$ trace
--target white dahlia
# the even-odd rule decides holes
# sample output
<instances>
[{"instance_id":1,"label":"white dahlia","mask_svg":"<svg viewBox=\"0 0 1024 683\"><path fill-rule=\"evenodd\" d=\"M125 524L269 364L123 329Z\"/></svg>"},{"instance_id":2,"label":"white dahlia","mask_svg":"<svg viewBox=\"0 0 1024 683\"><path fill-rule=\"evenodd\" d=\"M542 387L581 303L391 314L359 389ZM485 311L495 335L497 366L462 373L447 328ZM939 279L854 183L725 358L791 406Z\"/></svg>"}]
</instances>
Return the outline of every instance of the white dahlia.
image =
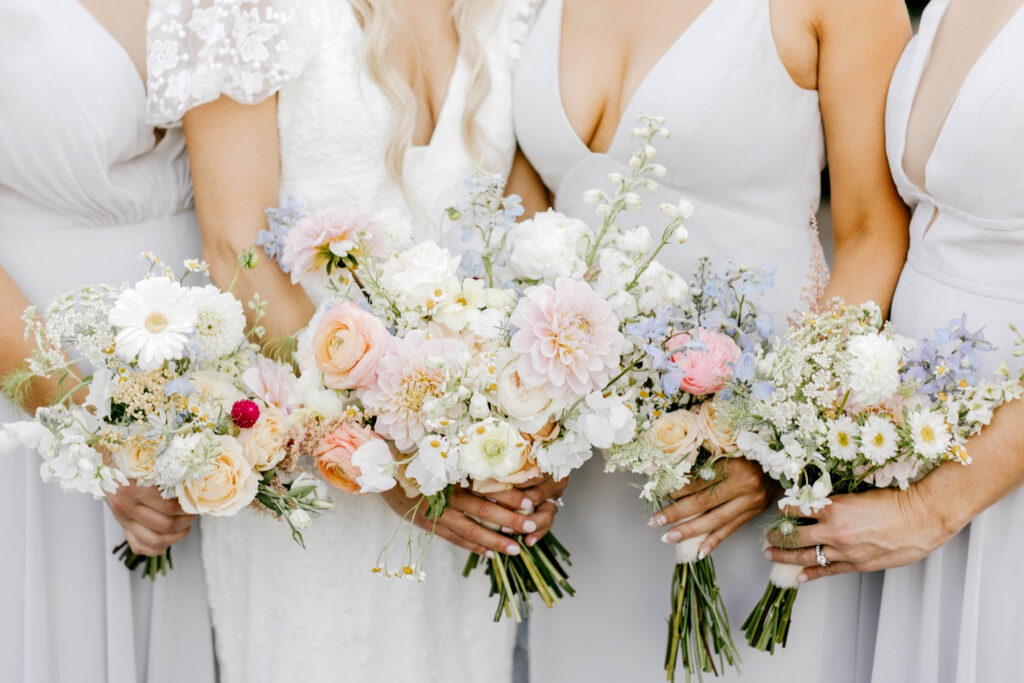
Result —
<instances>
[{"instance_id":1,"label":"white dahlia","mask_svg":"<svg viewBox=\"0 0 1024 683\"><path fill-rule=\"evenodd\" d=\"M868 334L854 337L848 344L848 350L851 355L845 374L845 385L851 392L850 400L858 406L867 407L878 406L893 396L899 388L899 367L901 355L900 349L895 341L879 334Z\"/></svg>"},{"instance_id":2,"label":"white dahlia","mask_svg":"<svg viewBox=\"0 0 1024 683\"><path fill-rule=\"evenodd\" d=\"M108 316L109 323L118 329L115 343L118 356L127 361L137 360L141 370L153 370L159 368L165 361L181 358L190 334L194 331L197 318L196 307L190 292L169 278L157 277L141 281L134 288L124 291L118 298Z\"/></svg>"},{"instance_id":3,"label":"white dahlia","mask_svg":"<svg viewBox=\"0 0 1024 683\"><path fill-rule=\"evenodd\" d=\"M212 284L202 288L194 288L197 313L197 339L201 352L211 359L219 358L233 352L244 341L246 320L241 303L231 294L222 292Z\"/></svg>"}]
</instances>

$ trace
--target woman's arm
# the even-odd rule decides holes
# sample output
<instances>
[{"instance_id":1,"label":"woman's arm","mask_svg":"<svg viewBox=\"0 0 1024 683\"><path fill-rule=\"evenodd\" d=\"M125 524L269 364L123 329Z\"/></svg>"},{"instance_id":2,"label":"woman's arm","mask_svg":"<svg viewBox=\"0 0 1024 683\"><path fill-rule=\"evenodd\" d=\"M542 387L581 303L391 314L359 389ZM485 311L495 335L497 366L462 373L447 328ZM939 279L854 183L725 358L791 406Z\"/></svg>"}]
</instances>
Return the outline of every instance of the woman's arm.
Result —
<instances>
[{"instance_id":1,"label":"woman's arm","mask_svg":"<svg viewBox=\"0 0 1024 683\"><path fill-rule=\"evenodd\" d=\"M998 409L991 424L969 442L967 448L974 461L965 467L955 462L945 463L906 490L875 489L859 494L837 496L815 516L818 523L800 527L796 551L771 547L766 554L777 562L806 566L800 580L811 580L831 575L857 571L873 571L905 565L918 561L950 539L982 511L1018 489L1024 482L1024 401L1015 401ZM814 547L820 543L830 566L817 567ZM790 510L790 514L800 515L799 510ZM772 541L783 546L781 538Z\"/></svg>"},{"instance_id":2,"label":"woman's arm","mask_svg":"<svg viewBox=\"0 0 1024 683\"><path fill-rule=\"evenodd\" d=\"M839 296L851 304L873 299L887 313L908 249L908 211L896 192L886 159L884 121L886 98L891 75L912 31L903 0L859 0L855 2L816 1L818 18L813 23L818 36L817 84L823 121L831 185L831 210L834 234L834 265L824 300Z\"/></svg>"},{"instance_id":3,"label":"woman's arm","mask_svg":"<svg viewBox=\"0 0 1024 683\"><path fill-rule=\"evenodd\" d=\"M259 232L268 226L264 210L277 205L280 168L276 96L255 105L243 105L223 95L216 101L194 108L185 114L184 125L193 180L196 210L203 238L204 258L210 265L212 280L225 289L235 278L238 254L253 248ZM269 304L262 322L269 340L291 335L306 325L315 308L300 286L293 285L277 264L264 256L255 269L241 272L232 292L241 300L248 301L257 293Z\"/></svg>"},{"instance_id":4,"label":"woman's arm","mask_svg":"<svg viewBox=\"0 0 1024 683\"><path fill-rule=\"evenodd\" d=\"M30 303L24 294L7 272L0 266L0 346L0 377L6 377L15 371L24 368L34 348L33 343L24 336L25 325L21 319L23 313ZM46 405L56 397L57 387L56 382L36 377L29 382L21 407L32 416L40 406Z\"/></svg>"},{"instance_id":5,"label":"woman's arm","mask_svg":"<svg viewBox=\"0 0 1024 683\"><path fill-rule=\"evenodd\" d=\"M525 217L532 217L535 213L545 211L553 205L553 198L537 173L521 150L517 148L515 158L507 180L506 194L515 194L521 196Z\"/></svg>"}]
</instances>

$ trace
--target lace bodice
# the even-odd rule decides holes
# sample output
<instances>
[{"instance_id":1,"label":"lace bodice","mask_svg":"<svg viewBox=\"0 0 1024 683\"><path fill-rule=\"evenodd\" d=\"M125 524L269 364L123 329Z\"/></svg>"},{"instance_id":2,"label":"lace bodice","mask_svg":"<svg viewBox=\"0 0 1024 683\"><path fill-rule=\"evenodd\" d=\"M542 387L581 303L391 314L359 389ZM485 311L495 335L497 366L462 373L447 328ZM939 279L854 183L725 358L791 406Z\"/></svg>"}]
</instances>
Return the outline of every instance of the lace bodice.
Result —
<instances>
[{"instance_id":1,"label":"lace bodice","mask_svg":"<svg viewBox=\"0 0 1024 683\"><path fill-rule=\"evenodd\" d=\"M174 126L188 109L224 94L244 103L255 103L277 92L281 153L281 196L296 196L309 210L342 204L359 210L400 209L419 224L425 215L436 221L444 207L458 201L464 192L462 183L475 167L461 133L470 71L460 55L430 143L406 150L404 184L419 209L410 208L401 187L389 177L383 158L394 120L391 104L364 68L362 31L349 2L317 0L200 0L194 3L160 0L151 9L149 49L149 119L157 125ZM476 119L484 136L482 170L503 174L509 171L515 147L511 116L511 68L540 0L494 2L492 20L481 26L481 39L491 75L491 89Z\"/></svg>"}]
</instances>

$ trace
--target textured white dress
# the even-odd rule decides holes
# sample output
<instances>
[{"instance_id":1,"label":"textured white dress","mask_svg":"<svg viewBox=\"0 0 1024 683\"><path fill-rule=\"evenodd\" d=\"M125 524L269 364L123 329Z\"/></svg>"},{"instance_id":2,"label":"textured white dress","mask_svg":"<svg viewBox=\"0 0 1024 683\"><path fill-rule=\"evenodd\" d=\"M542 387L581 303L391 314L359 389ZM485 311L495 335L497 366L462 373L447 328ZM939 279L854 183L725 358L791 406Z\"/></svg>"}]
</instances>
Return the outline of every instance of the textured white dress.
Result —
<instances>
[{"instance_id":1,"label":"textured white dress","mask_svg":"<svg viewBox=\"0 0 1024 683\"><path fill-rule=\"evenodd\" d=\"M949 0L932 1L923 15L919 33L907 47L891 82L886 120L890 166L902 197L913 209L910 252L893 302L892 319L900 334L924 336L966 313L970 329L983 328L998 350L981 355L982 373L991 373L1001 360L1019 368L1021 360L1012 358L1013 345L1008 323L1024 321L1024 128L1024 9L1020 9L977 61L963 83L926 164L926 187L916 187L905 175L903 160L911 107ZM1021 538L1024 533L1024 491L1017 490L979 515L958 535L919 563L885 572L873 681L880 683L997 683L1021 680L1024 661L1020 646L1024 627Z\"/></svg>"},{"instance_id":2,"label":"textured white dress","mask_svg":"<svg viewBox=\"0 0 1024 683\"><path fill-rule=\"evenodd\" d=\"M778 269L775 287L763 301L781 332L789 313L798 307L816 245L808 225L811 212L818 208L824 147L817 92L796 87L779 59L771 33L768 0L714 0L653 67L628 104L607 154L592 153L576 135L560 103L559 70L562 0L550 0L539 13L517 68L514 95L516 131L522 148L556 198L556 209L586 220L594 220L593 206L581 201L587 188L605 189L608 172L628 173L627 162L637 143L628 134L638 113L664 116L672 138L658 142L658 161L669 168L658 195L645 199L645 212L628 218L653 228L665 224L656 207L684 196L695 203L688 244L668 246L662 254L666 264L689 278L700 256L710 255L720 267L729 259L748 264L772 264ZM604 475L601 459L595 457L571 477L554 530L572 553L571 576L578 596L531 618L530 650L531 676L535 682L662 680L674 551L658 539L665 530L647 529L645 510L629 475ZM877 605L877 590L854 575L800 587L787 648L771 656L746 647L740 625L765 589L771 565L762 555L760 536L777 512L770 510L726 539L712 555L742 661L745 682L841 683L868 679L874 633L870 608L860 617L859 602ZM738 680L736 671L728 671L722 680Z\"/></svg>"},{"instance_id":3,"label":"textured white dress","mask_svg":"<svg viewBox=\"0 0 1024 683\"><path fill-rule=\"evenodd\" d=\"M438 539L428 549L425 584L382 579L370 571L382 546L401 522L378 495L354 497L334 492L335 508L320 517L305 535L306 551L297 547L276 521L248 512L204 526L203 556L208 578L221 676L226 683L304 679L332 681L510 681L515 625L492 622L494 606L484 574L461 577L467 552ZM430 144L407 150L404 182L420 208L416 211L387 173L383 153L392 131L392 107L364 67L362 32L349 2L203 1L195 3L151 2L149 68L151 121L168 124L177 121L188 109L225 93L242 103L255 103L277 91L281 158L281 196L295 196L308 209L343 207L373 211L389 210L412 220L423 237L437 237L418 217L440 218L445 207L461 200L474 165L461 132L470 69L460 56ZM495 2L493 20L480 28L492 84L477 120L487 142L484 166L489 172L508 173L515 150L511 109L511 65L532 14L532 2Z\"/></svg>"},{"instance_id":4,"label":"textured white dress","mask_svg":"<svg viewBox=\"0 0 1024 683\"><path fill-rule=\"evenodd\" d=\"M150 249L173 265L201 254L184 143L181 131L172 131L157 144L152 126L145 123L145 87L129 55L76 0L0 0L0 263L33 304L43 308L52 297L89 282L119 284L142 277L147 269L139 254ZM212 683L215 677L212 636L201 565L199 527L173 549L174 570L154 583L129 572L110 551L125 538L104 502L40 481L38 455L27 450L3 458L4 492L0 501L0 681L35 683ZM0 423L25 417L0 397ZM16 333L17 320L4 334Z\"/></svg>"}]
</instances>

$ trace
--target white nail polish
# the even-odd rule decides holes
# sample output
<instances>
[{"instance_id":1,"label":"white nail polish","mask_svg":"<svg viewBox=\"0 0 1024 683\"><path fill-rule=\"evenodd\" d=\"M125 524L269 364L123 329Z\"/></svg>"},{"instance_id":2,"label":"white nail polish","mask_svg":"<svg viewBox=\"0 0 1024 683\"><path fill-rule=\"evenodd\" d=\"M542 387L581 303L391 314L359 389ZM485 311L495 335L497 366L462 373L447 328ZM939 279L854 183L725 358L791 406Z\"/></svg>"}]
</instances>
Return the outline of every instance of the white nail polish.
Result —
<instances>
[{"instance_id":1,"label":"white nail polish","mask_svg":"<svg viewBox=\"0 0 1024 683\"><path fill-rule=\"evenodd\" d=\"M531 533L536 531L537 527L536 523L532 520L528 520L523 524L523 528L526 533Z\"/></svg>"},{"instance_id":2,"label":"white nail polish","mask_svg":"<svg viewBox=\"0 0 1024 683\"><path fill-rule=\"evenodd\" d=\"M674 539L669 537L670 532L667 532L661 536L661 542L668 544L678 542Z\"/></svg>"},{"instance_id":3,"label":"white nail polish","mask_svg":"<svg viewBox=\"0 0 1024 683\"><path fill-rule=\"evenodd\" d=\"M489 550L487 550L484 556L488 559L493 559L494 555L493 551Z\"/></svg>"},{"instance_id":4,"label":"white nail polish","mask_svg":"<svg viewBox=\"0 0 1024 683\"><path fill-rule=\"evenodd\" d=\"M703 560L707 555L707 554L706 550L702 549L699 552L697 557L698 561Z\"/></svg>"},{"instance_id":5,"label":"white nail polish","mask_svg":"<svg viewBox=\"0 0 1024 683\"><path fill-rule=\"evenodd\" d=\"M520 510L524 512L528 512L533 510L534 505L531 499L527 498L521 503Z\"/></svg>"},{"instance_id":6,"label":"white nail polish","mask_svg":"<svg viewBox=\"0 0 1024 683\"><path fill-rule=\"evenodd\" d=\"M512 534L516 532L513 529L508 527L502 526L500 530L501 530L502 533L507 534Z\"/></svg>"},{"instance_id":7,"label":"white nail polish","mask_svg":"<svg viewBox=\"0 0 1024 683\"><path fill-rule=\"evenodd\" d=\"M513 544L508 546L506 550L506 554L513 556L518 556L520 553L520 548L518 544Z\"/></svg>"}]
</instances>

